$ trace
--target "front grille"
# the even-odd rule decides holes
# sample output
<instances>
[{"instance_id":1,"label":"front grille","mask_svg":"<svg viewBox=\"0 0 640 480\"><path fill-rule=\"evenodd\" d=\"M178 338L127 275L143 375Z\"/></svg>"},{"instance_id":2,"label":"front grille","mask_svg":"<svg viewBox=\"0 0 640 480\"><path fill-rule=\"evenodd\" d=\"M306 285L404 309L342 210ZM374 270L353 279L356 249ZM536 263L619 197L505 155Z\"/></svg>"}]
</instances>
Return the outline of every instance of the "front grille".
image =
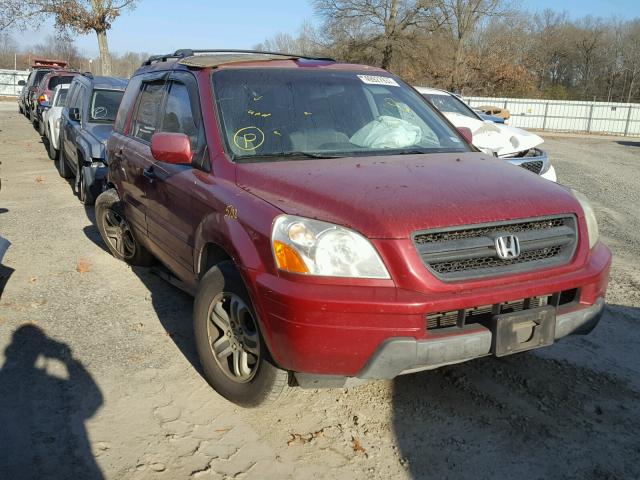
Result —
<instances>
[{"instance_id":1,"label":"front grille","mask_svg":"<svg viewBox=\"0 0 640 480\"><path fill-rule=\"evenodd\" d=\"M520 164L521 167L532 172L539 175L543 167L543 162L541 161L532 161L530 162L524 162Z\"/></svg>"},{"instance_id":2,"label":"front grille","mask_svg":"<svg viewBox=\"0 0 640 480\"><path fill-rule=\"evenodd\" d=\"M567 263L574 254L577 243L577 226L575 216L559 216L549 218L495 223L486 225L449 228L423 232L418 232L413 236L414 242L427 268L438 277L444 280L451 281L485 277L508 273L520 272ZM504 235L517 235L520 244L521 252L518 257L504 260L498 257L495 247L495 238Z\"/></svg>"},{"instance_id":3,"label":"front grille","mask_svg":"<svg viewBox=\"0 0 640 480\"><path fill-rule=\"evenodd\" d=\"M539 296L494 304L473 307L464 309L441 312L430 313L426 315L426 325L428 330L433 330L457 326L461 328L465 325L474 324L488 324L494 315L509 313L532 309L548 305L552 305L558 307L570 304L579 300L579 291L576 289L571 289L554 294Z\"/></svg>"}]
</instances>

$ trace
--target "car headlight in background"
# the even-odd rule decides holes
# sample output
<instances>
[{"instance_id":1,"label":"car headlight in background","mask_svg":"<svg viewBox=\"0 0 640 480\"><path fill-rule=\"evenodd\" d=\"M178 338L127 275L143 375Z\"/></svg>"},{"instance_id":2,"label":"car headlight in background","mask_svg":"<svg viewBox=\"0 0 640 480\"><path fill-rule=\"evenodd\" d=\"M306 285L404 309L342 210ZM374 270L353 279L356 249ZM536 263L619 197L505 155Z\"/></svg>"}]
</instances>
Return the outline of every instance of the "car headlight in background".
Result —
<instances>
[{"instance_id":1,"label":"car headlight in background","mask_svg":"<svg viewBox=\"0 0 640 480\"><path fill-rule=\"evenodd\" d=\"M389 274L373 245L364 237L358 233L343 227L326 222L289 215L280 215L274 222L272 233L272 247L277 267L282 270L295 273L322 276L361 278L390 279Z\"/></svg>"},{"instance_id":2,"label":"car headlight in background","mask_svg":"<svg viewBox=\"0 0 640 480\"><path fill-rule=\"evenodd\" d=\"M584 213L587 226L588 233L589 239L589 247L592 248L597 242L599 238L599 232L597 220L594 212L587 198L581 193L573 189L572 192L575 197L579 202L582 208Z\"/></svg>"}]
</instances>

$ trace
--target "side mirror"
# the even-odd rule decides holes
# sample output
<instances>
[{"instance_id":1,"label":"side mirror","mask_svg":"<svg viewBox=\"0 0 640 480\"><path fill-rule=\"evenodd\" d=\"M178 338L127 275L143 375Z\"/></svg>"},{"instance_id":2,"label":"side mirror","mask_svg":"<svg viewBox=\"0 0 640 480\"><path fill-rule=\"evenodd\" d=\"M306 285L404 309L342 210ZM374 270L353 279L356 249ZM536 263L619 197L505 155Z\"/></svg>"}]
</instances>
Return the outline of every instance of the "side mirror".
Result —
<instances>
[{"instance_id":1,"label":"side mirror","mask_svg":"<svg viewBox=\"0 0 640 480\"><path fill-rule=\"evenodd\" d=\"M79 109L74 107L69 109L69 116L71 120L78 122L80 121L80 113Z\"/></svg>"},{"instance_id":2,"label":"side mirror","mask_svg":"<svg viewBox=\"0 0 640 480\"><path fill-rule=\"evenodd\" d=\"M467 127L457 127L458 132L463 136L467 142L471 144L473 140L473 135L471 129Z\"/></svg>"},{"instance_id":3,"label":"side mirror","mask_svg":"<svg viewBox=\"0 0 640 480\"><path fill-rule=\"evenodd\" d=\"M23 80L19 80L18 82L18 86L25 86L26 84L27 83Z\"/></svg>"},{"instance_id":4,"label":"side mirror","mask_svg":"<svg viewBox=\"0 0 640 480\"><path fill-rule=\"evenodd\" d=\"M172 164L190 164L192 160L191 143L190 139L187 135L180 133L157 133L152 136L151 143L151 153L156 160Z\"/></svg>"}]
</instances>

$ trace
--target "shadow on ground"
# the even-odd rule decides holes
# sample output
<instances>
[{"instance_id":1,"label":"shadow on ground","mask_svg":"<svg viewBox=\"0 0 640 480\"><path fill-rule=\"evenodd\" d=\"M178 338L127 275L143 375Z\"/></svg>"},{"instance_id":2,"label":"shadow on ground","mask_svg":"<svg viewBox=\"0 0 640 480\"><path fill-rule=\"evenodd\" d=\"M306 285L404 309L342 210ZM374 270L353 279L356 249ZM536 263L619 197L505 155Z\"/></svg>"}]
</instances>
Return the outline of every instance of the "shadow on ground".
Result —
<instances>
[{"instance_id":1,"label":"shadow on ground","mask_svg":"<svg viewBox=\"0 0 640 480\"><path fill-rule=\"evenodd\" d=\"M170 284L154 273L154 268L138 267L131 267L133 271L143 283L150 293L153 307L164 329L185 357L192 365L198 373L202 375L202 371L196 349L192 325L192 318L193 298ZM85 210L87 217L93 223L83 228L85 236L106 252L110 254L100 235L96 224L94 208L86 206Z\"/></svg>"},{"instance_id":2,"label":"shadow on ground","mask_svg":"<svg viewBox=\"0 0 640 480\"><path fill-rule=\"evenodd\" d=\"M640 141L619 141L615 142L617 143L624 146L639 147L640 147Z\"/></svg>"},{"instance_id":3,"label":"shadow on ground","mask_svg":"<svg viewBox=\"0 0 640 480\"><path fill-rule=\"evenodd\" d=\"M0 372L0 478L6 479L79 478L90 480L104 478L93 456L85 425L85 421L94 415L103 402L101 391L87 370L73 355L68 345L49 338L42 330L34 325L23 325L13 333L12 341L6 349L4 363Z\"/></svg>"},{"instance_id":4,"label":"shadow on ground","mask_svg":"<svg viewBox=\"0 0 640 480\"><path fill-rule=\"evenodd\" d=\"M394 427L400 450L414 479L441 478L574 478L593 479L640 478L640 467L637 463L640 448L640 392L616 375L578 366L565 360L549 359L529 351L523 354L499 358L490 357L433 371L399 377L394 380ZM610 305L603 319L603 325L609 323L614 315L631 315L640 322L640 309Z\"/></svg>"}]
</instances>

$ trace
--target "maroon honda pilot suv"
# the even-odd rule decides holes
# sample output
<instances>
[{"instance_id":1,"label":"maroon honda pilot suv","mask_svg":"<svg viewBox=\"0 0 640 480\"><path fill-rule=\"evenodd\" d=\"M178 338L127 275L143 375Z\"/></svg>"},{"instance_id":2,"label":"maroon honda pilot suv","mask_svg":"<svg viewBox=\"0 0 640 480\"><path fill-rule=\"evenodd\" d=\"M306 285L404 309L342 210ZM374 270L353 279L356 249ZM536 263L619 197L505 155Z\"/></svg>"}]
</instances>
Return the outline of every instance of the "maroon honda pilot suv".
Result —
<instances>
[{"instance_id":1,"label":"maroon honda pilot suv","mask_svg":"<svg viewBox=\"0 0 640 480\"><path fill-rule=\"evenodd\" d=\"M239 405L254 406L275 399L289 387L341 386L435 368L488 355L501 356L545 346L570 334L589 332L601 318L611 259L610 251L599 239L596 218L586 199L579 193L480 152L470 145L468 131L458 131L401 79L381 69L318 58L264 52L183 50L149 59L129 81L108 146L109 189L97 198L96 217L100 232L113 255L132 264L148 265L157 259L166 269L168 279L195 295L193 318L197 347L206 378L217 392Z\"/></svg>"}]
</instances>

